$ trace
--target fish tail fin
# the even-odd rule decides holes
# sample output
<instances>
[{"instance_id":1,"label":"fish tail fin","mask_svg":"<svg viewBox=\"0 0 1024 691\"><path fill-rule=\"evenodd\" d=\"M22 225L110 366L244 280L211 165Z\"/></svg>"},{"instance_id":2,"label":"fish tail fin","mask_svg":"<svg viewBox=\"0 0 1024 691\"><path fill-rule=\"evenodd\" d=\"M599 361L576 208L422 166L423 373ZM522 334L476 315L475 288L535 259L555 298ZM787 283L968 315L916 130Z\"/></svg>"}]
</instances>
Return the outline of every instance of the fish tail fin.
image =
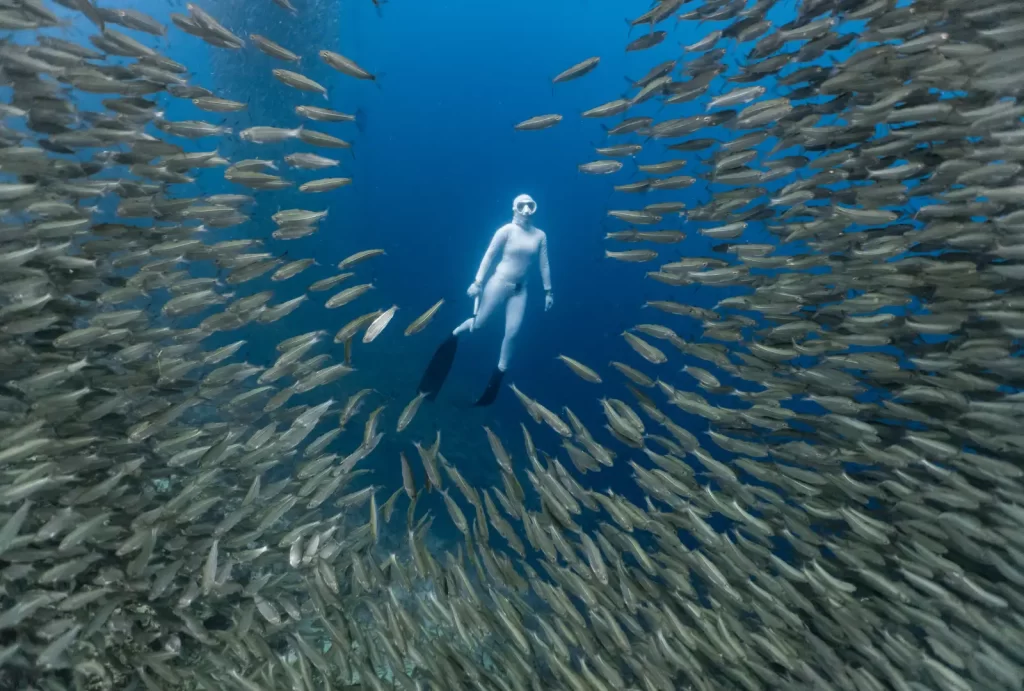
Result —
<instances>
[{"instance_id":1,"label":"fish tail fin","mask_svg":"<svg viewBox=\"0 0 1024 691\"><path fill-rule=\"evenodd\" d=\"M366 115L362 108L358 108L355 114L355 122L357 129L360 133L365 133L366 127Z\"/></svg>"}]
</instances>

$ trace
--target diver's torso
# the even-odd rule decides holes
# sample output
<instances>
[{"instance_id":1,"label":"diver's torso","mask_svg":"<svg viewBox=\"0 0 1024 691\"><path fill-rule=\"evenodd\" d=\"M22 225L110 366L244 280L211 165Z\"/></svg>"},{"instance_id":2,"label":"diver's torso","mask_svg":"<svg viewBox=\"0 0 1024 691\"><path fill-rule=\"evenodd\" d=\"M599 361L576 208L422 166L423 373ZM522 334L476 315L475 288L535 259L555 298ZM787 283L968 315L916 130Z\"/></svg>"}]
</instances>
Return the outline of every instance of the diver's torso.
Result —
<instances>
[{"instance_id":1,"label":"diver's torso","mask_svg":"<svg viewBox=\"0 0 1024 691\"><path fill-rule=\"evenodd\" d=\"M502 257L495 271L495 275L512 283L519 283L523 282L534 258L538 255L541 243L544 236L542 231L534 226L529 231L514 223L509 223L504 227L508 235L504 245Z\"/></svg>"}]
</instances>

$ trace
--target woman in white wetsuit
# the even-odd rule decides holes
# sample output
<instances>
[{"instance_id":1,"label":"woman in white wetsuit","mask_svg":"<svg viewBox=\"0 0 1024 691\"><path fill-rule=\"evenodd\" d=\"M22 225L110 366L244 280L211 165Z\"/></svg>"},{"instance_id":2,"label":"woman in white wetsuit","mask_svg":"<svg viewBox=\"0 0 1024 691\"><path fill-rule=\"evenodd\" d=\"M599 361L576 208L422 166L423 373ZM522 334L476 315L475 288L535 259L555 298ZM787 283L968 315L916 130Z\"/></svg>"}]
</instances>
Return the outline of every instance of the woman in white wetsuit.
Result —
<instances>
[{"instance_id":1,"label":"woman in white wetsuit","mask_svg":"<svg viewBox=\"0 0 1024 691\"><path fill-rule=\"evenodd\" d=\"M419 390L427 394L427 399L434 399L441 388L453 361L459 334L479 329L501 305L505 304L505 330L498 363L483 394L475 405L488 405L496 398L503 374L507 369L515 339L522 324L527 298L527 274L537 257L545 296L545 311L553 306L546 234L531 222L537 208L536 202L527 194L516 196L513 205L514 219L497 230L482 260L474 281L467 291L469 296L478 299L474 315L461 323L437 350L420 384ZM499 251L502 255L489 279L487 275Z\"/></svg>"}]
</instances>

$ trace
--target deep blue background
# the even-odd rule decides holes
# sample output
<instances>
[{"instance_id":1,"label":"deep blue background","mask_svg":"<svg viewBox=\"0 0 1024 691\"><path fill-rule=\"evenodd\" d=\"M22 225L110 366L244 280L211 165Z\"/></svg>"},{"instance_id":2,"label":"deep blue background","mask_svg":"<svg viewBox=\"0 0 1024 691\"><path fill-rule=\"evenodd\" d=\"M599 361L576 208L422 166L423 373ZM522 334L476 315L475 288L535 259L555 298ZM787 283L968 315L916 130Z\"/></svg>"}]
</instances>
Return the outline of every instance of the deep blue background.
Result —
<instances>
[{"instance_id":1,"label":"deep blue background","mask_svg":"<svg viewBox=\"0 0 1024 691\"><path fill-rule=\"evenodd\" d=\"M284 64L260 53L251 42L238 52L213 48L171 26L163 41L123 30L190 67L189 81L250 105L245 112L223 116L198 111L188 102L162 96L168 118L222 121L236 132L254 125L309 126L353 141L353 150L316 149L295 140L271 147L247 144L234 135L178 143L190 150L218 150L229 159L272 158L295 183L329 175L352 175L355 184L332 193L258 192L251 223L218 232L217 238L257 237L287 259L315 256L320 265L282 284L260 279L238 287L238 296L273 288L277 303L302 294L311 282L331 275L338 260L363 248L382 247L387 254L356 267L359 282L372 281L376 290L340 310L324 310L322 304L332 293L313 293L301 308L277 324L214 336L209 347L247 337L249 344L241 353L254 364L270 365L280 340L316 328L332 333L354 317L377 308L400 307L395 321L372 346L355 345L355 373L332 386L291 402L320 402L326 394L341 402L361 387L378 391L333 449L344 455L360 441L365 413L384 402L385 441L366 463L384 499L400 484L398 453L402 449L420 472L412 440L432 441L435 429L443 429L442 451L475 486L500 483L481 425L497 430L518 462L525 463L519 426L526 419L516 398L507 389L491 409L468 409L497 360L503 320L462 342L453 375L438 401L424 406L410 428L396 436L393 428L436 344L472 310L465 293L494 230L510 218L513 196L525 192L538 200L537 224L547 232L556 306L545 314L538 272L531 274L529 311L506 379L557 412L566 404L582 418L595 436L620 453L616 467L585 479L585 485L636 493L627 463L631 454L604 431L599 396L634 400L608 362L619 359L685 389L694 383L678 369L690 361L661 341L671 360L658 368L641 360L619 335L638 322L665 323L687 338L695 333L694 321L639 309L646 300L670 299L709 307L728 293L715 289L671 288L643 278L645 272L687 254L707 255L715 241L700 236L695 225L670 215L657 228L685 229L689 236L682 245L658 245L659 261L637 265L605 260L604 250L641 247L606 242L604 234L627 226L606 216L609 208L638 208L657 201L680 200L692 206L707 202L710 192L702 182L685 191L613 195L612 187L641 177L631 161L617 175L580 175L576 165L598 158L593 146L633 142L645 143L639 164L691 156L636 135L608 139L603 129L624 117L595 120L578 117L582 111L633 92L628 84L664 60L683 57L681 48L723 24L663 23L669 38L651 50L625 53L625 44L648 29L630 29L622 19L646 12L649 3L528 0L495 3L394 0L377 10L370 0L303 3L294 17L267 0L257 4L223 0L202 5L240 37L259 32L302 55L300 64ZM271 213L293 207L330 210L318 234L288 243L272 240ZM320 48L341 52L380 77L375 84L335 73L316 57ZM224 181L222 169L198 172L196 184L172 187L173 194L184 196L247 191ZM312 151L344 161L341 170L301 171L287 168L280 158L292 151ZM299 104L322 105L359 115L359 125L305 122L292 111ZM627 113L666 119L702 113L707 96L692 103L663 106L655 98ZM299 71L328 87L329 99L288 88L270 75L275 66ZM551 87L551 77L573 64L596 54L602 63L583 79ZM563 352L601 371L605 385L585 384L554 357ZM407 339L401 332L410 321L441 297L446 303L428 330ZM514 132L514 123L544 113L561 113L565 120L551 130ZM185 8L152 2L126 3L163 20ZM529 423L539 447L555 454L560 440L548 430ZM676 411L675 421L700 434L708 423ZM746 241L765 242L769 237L753 223ZM77 19L70 36L83 37L94 30ZM712 86L711 96L735 87L719 77ZM736 136L719 128L692 136ZM336 361L343 353L327 339Z\"/></svg>"},{"instance_id":2,"label":"deep blue background","mask_svg":"<svg viewBox=\"0 0 1024 691\"><path fill-rule=\"evenodd\" d=\"M317 296L279 326L289 333L320 327L334 331L350 318L376 307L401 306L396 322L369 350L357 345L356 363L369 384L391 398L389 425L411 395L429 355L446 331L470 314L471 302L465 293L494 230L509 219L512 197L526 191L539 202L538 225L548 233L556 308L544 314L538 274L531 274L530 305L507 380L556 410L567 404L596 431L602 423L597 394L631 398L607 363L615 358L652 371L628 348L619 333L639 321L664 317L636 310L646 299L687 299L688 290L672 289L641 278L658 265L628 265L606 260L604 233L626 227L606 216L608 208L631 208L677 198L692 204L706 195L702 189L612 197L612 186L638 178L632 162L617 175L598 177L579 174L577 164L597 158L592 146L643 140L637 136L608 139L602 128L621 119L590 120L578 117L582 111L620 96L654 64L679 55L678 45L696 40L680 28L658 48L636 54L623 51L630 36L623 8L607 3L511 3L506 6L476 3L388 3L378 15L369 1L344 7L333 35L326 31L314 42L306 38L320 29L302 13L295 19L274 8L223 22L241 34L257 31L303 54L300 71L329 87L331 108L360 113L364 126L310 124L354 140L354 160L342 155L356 183L331 195L265 193L255 218L291 204L332 210L314 239L271 244L306 256L313 251L324 266L282 286L288 298L314 279L330 274L330 265L355 250L381 246L388 254L357 269L378 288L357 304L338 311L318 310ZM502 330L500 318L474 338L462 339L457 364L439 402L424 407L407 435L426 437L435 424L444 430L446 454L458 461L460 445L471 444L478 456L487 449L480 424L489 424L518 447L520 404L507 392L488 411L465 411L460 408L479 393L495 363ZM295 126L294 104L322 104L324 99L296 92L268 77L269 70L281 64L249 47L238 52L212 51L213 83L217 92L252 103L237 123ZM321 47L341 52L380 76L376 85L335 74L315 56ZM554 357L565 352L602 371L609 384L598 388L580 381ZM602 56L600 67L583 79L551 87L551 76L591 55ZM447 301L431 327L415 337L403 338L401 328L440 297ZM539 132L515 132L512 125L528 117L555 111L566 117L556 128ZM629 113L679 117L700 111L700 104L672 105L662 113L654 100ZM684 245L657 248L668 262L686 252L707 251L707 240L697 237ZM269 156L272 151L309 149L296 141L280 147L238 147L232 156ZM472 481L489 482L494 467L488 453L479 459L484 468L460 466ZM653 141L638 161L664 160L661 144ZM660 227L683 228L683 220L669 216ZM537 429L538 436L552 452L554 439ZM680 332L692 326L680 319ZM181 42L201 43L185 35Z\"/></svg>"}]
</instances>

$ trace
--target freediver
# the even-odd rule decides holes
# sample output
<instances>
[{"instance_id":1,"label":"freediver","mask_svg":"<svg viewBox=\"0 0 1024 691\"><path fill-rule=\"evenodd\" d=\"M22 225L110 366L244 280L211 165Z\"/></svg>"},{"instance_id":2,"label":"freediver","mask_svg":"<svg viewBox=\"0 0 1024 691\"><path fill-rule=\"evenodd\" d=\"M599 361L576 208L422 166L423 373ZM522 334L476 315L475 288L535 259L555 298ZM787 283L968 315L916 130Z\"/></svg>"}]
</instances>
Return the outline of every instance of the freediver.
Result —
<instances>
[{"instance_id":1,"label":"freediver","mask_svg":"<svg viewBox=\"0 0 1024 691\"><path fill-rule=\"evenodd\" d=\"M487 406L496 399L504 373L507 369L516 337L522 324L527 302L527 273L537 257L545 296L544 311L549 310L553 304L546 234L532 223L538 205L529 195L521 194L513 202L514 219L497 230L490 243L467 294L476 300L473 316L461 323L436 350L420 382L419 391L426 394L427 400L433 400L441 389L453 362L460 334L478 330L501 305L505 303L505 331L497 366L493 372L483 393L474 405ZM487 276L496 256L500 252L502 256L489 280Z\"/></svg>"}]
</instances>

